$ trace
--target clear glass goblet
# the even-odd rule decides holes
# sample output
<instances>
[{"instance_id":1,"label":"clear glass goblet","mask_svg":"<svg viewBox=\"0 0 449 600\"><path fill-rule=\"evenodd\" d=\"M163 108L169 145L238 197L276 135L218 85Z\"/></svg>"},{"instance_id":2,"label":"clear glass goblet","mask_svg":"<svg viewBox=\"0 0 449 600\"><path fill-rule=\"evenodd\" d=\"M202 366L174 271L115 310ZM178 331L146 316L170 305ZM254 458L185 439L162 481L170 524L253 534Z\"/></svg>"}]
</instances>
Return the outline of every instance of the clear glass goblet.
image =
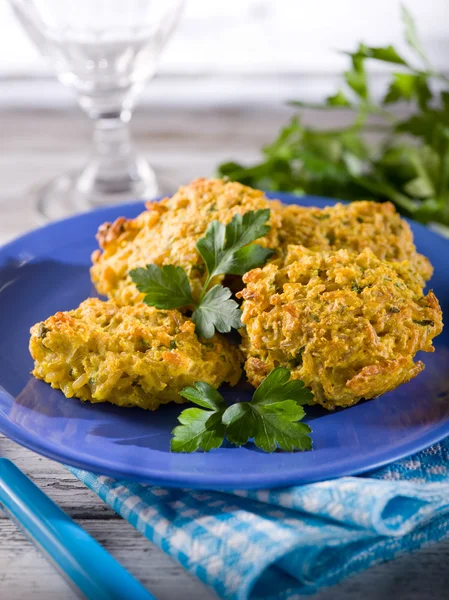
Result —
<instances>
[{"instance_id":1,"label":"clear glass goblet","mask_svg":"<svg viewBox=\"0 0 449 600\"><path fill-rule=\"evenodd\" d=\"M56 70L59 80L74 89L81 107L94 122L93 151L87 165L79 171L60 176L39 190L38 211L48 219L59 218L95 207L138 198L150 198L158 192L155 174L144 158L136 154L131 143L128 125L137 95L156 70L158 56L174 28L182 9L183 0L37 0L9 0L15 13L31 39Z\"/></svg>"}]
</instances>

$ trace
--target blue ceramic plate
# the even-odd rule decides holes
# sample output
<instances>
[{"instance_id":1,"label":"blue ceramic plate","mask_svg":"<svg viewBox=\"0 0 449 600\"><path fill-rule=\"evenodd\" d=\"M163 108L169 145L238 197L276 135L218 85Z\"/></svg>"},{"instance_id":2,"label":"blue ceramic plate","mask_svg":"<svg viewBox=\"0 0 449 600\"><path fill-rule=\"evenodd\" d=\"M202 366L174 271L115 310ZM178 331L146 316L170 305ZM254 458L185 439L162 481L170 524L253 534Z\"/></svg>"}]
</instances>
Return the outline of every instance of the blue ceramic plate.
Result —
<instances>
[{"instance_id":1,"label":"blue ceramic plate","mask_svg":"<svg viewBox=\"0 0 449 600\"><path fill-rule=\"evenodd\" d=\"M32 361L28 351L29 327L59 310L72 309L95 291L89 277L90 254L96 248L95 235L98 225L119 216L134 217L143 209L142 204L136 203L101 210L49 225L20 238L0 250L0 431L17 442L41 454L68 464L112 476L166 485L203 488L259 488L291 485L365 472L415 452L449 435L449 332L445 331L435 341L436 353L420 356L426 364L426 370L411 382L388 394L345 410L329 413L317 408L309 409L309 421L313 430L314 450L306 453L263 453L250 444L243 448L224 447L209 453L175 454L169 452L170 433L182 408L168 405L154 413L102 404L93 405L64 397L62 393L31 377ZM431 284L449 321L449 242L421 226L412 224L418 249L430 258L436 268ZM284 202L323 206L334 204L332 200L283 196ZM243 386L225 393L234 400L250 396Z\"/></svg>"}]
</instances>

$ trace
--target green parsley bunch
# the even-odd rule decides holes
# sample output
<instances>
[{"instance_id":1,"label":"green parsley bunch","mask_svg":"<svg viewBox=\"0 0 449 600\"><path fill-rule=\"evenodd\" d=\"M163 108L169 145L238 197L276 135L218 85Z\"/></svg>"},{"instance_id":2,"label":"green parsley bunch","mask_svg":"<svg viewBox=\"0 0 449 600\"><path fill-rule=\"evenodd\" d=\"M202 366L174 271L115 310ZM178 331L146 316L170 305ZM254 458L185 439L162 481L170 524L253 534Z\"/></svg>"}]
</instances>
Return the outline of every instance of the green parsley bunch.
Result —
<instances>
[{"instance_id":1,"label":"green parsley bunch","mask_svg":"<svg viewBox=\"0 0 449 600\"><path fill-rule=\"evenodd\" d=\"M205 451L220 447L223 443L225 437L234 445L241 446L253 439L256 446L267 452L272 452L278 447L286 451L301 450L311 450L310 426L299 422L305 415L303 405L309 403L313 396L312 392L305 387L303 382L298 380L290 380L290 371L282 366L273 370L255 391L250 402L239 402L227 406L223 397L216 389L204 382L197 382L192 386L184 388L180 395L202 408L187 408L178 417L180 424L173 431L173 437L171 441L171 450L175 452L193 452L200 448Z\"/></svg>"},{"instance_id":2,"label":"green parsley bunch","mask_svg":"<svg viewBox=\"0 0 449 600\"><path fill-rule=\"evenodd\" d=\"M267 223L270 217L270 209L262 209L257 211L250 211L242 215L236 213L226 226L218 221L210 223L204 236L197 241L196 248L206 264L207 274L198 302L194 300L187 274L183 268L172 265L158 266L153 264L131 270L129 274L140 292L145 294L144 301L147 305L162 309L191 308L197 334L205 338L211 338L215 331L226 333L241 326L239 305L231 297L233 292L219 283L208 289L214 277L221 275L242 275L252 269L263 265L274 252L251 242L266 235L271 227Z\"/></svg>"},{"instance_id":3,"label":"green parsley bunch","mask_svg":"<svg viewBox=\"0 0 449 600\"><path fill-rule=\"evenodd\" d=\"M411 14L402 6L402 15L406 41L413 54L413 61L408 61L391 46L374 47L361 43L354 52L345 52L350 58L350 67L344 74L345 88L328 97L324 105L311 105L296 101L289 103L296 108L338 109L353 112L354 118L350 125L341 128L326 130L304 126L299 113L282 129L274 142L263 148L263 159L255 165L246 166L233 162L222 163L218 169L219 174L260 189L335 197L349 200L368 199L394 202L401 212L424 223L435 222L449 226L449 78L435 70L424 52ZM373 60L395 67L386 93L380 103L373 100L365 65ZM398 118L389 107L406 102L412 111L406 118ZM364 136L368 131L383 132L382 142L378 145L368 144Z\"/></svg>"}]
</instances>

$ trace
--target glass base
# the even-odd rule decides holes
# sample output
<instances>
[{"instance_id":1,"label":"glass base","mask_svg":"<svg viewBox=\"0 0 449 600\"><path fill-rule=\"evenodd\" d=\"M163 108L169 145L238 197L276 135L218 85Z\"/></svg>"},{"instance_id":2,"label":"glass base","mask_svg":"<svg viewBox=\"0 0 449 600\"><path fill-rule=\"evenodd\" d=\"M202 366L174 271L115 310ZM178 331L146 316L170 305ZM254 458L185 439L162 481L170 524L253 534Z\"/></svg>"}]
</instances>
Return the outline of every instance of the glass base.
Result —
<instances>
[{"instance_id":1,"label":"glass base","mask_svg":"<svg viewBox=\"0 0 449 600\"><path fill-rule=\"evenodd\" d=\"M154 172L143 159L139 159L138 169L119 177L100 177L93 166L89 166L81 171L70 172L57 177L39 189L37 193L37 209L41 222L65 218L75 214L85 212L93 209L125 202L132 202L140 199L145 200L151 199L158 195L159 189Z\"/></svg>"}]
</instances>

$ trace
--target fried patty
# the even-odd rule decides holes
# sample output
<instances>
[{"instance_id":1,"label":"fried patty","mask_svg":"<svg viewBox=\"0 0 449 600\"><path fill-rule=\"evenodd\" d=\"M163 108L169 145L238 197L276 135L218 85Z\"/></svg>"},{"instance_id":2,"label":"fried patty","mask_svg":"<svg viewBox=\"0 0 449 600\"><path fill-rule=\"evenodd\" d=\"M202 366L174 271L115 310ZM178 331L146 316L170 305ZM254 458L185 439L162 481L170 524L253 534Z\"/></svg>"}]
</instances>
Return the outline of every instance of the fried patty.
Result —
<instances>
[{"instance_id":1,"label":"fried patty","mask_svg":"<svg viewBox=\"0 0 449 600\"><path fill-rule=\"evenodd\" d=\"M299 244L315 251L346 249L357 252L369 247L378 258L390 261L409 260L422 278L422 287L431 276L432 268L429 261L416 251L410 226L400 217L391 203L359 202L322 209L295 205L284 206L280 202L267 199L262 192L238 183L215 179L199 179L186 186L181 187L173 197L147 204L147 210L134 219L119 218L113 223L105 223L100 227L97 236L101 250L96 250L92 256L91 278L98 291L124 305L135 304L144 298L129 277L129 271L136 267L152 264L162 265L171 264L183 267L187 272L195 299L199 294L206 275L204 263L196 249L196 243L203 234L214 219L227 224L236 213L243 214L248 211L269 208L271 212L269 233L257 243L275 250L274 259L286 254L289 244ZM239 289L241 281L233 281L233 287ZM213 283L219 282L223 277L219 277Z\"/></svg>"},{"instance_id":2,"label":"fried patty","mask_svg":"<svg viewBox=\"0 0 449 600\"><path fill-rule=\"evenodd\" d=\"M93 253L91 273L92 280L98 291L124 305L135 304L144 298L129 277L129 270L148 264L166 265L171 264L183 267L188 274L194 297L198 296L206 276L205 265L196 248L196 243L204 234L209 224L215 220L227 224L235 214L267 208L271 209L270 230L266 237L256 240L259 245L276 249L279 245L278 232L281 226L280 203L269 201L262 192L237 183L216 179L198 179L189 185L181 187L173 197L147 204L147 210L134 219L119 218L113 223L106 223L100 227L97 237L101 248Z\"/></svg>"},{"instance_id":3,"label":"fried patty","mask_svg":"<svg viewBox=\"0 0 449 600\"><path fill-rule=\"evenodd\" d=\"M407 222L400 217L392 203L380 203L369 201L357 201L347 205L339 204L323 209L289 205L283 211L282 231L280 235L280 243L285 252L290 244L298 244L315 251L324 251L346 249L355 252L360 252L369 247L379 259L390 261L399 261L408 260L423 279L422 286L431 277L433 269L428 259L416 251L411 230Z\"/></svg>"},{"instance_id":4,"label":"fried patty","mask_svg":"<svg viewBox=\"0 0 449 600\"><path fill-rule=\"evenodd\" d=\"M92 402L108 402L121 406L136 406L154 411L160 405L173 401L179 403L184 401L179 395L180 389L197 381L205 381L216 388L226 381L233 385L239 380L241 373L241 356L239 351L221 336L216 334L209 341L198 338L194 330L194 324L176 310L160 310L144 305L121 307L113 301L103 302L97 299L87 299L75 310L57 313L43 322L34 325L31 330L30 351L35 363L33 375L62 390L66 397L75 397Z\"/></svg>"},{"instance_id":5,"label":"fried patty","mask_svg":"<svg viewBox=\"0 0 449 600\"><path fill-rule=\"evenodd\" d=\"M346 250L314 252L301 246L289 246L284 264L279 261L251 271L244 276L245 289L238 295L244 299L242 320L245 326L241 331L243 338L241 348L246 358L245 368L249 381L256 387L274 367L284 366L290 369L293 378L301 379L314 393L316 402L330 409L340 406L350 406L363 399L373 398L391 390L415 377L424 367L423 362L413 360L418 351L433 352L432 339L442 331L442 314L437 300L432 291L423 296L421 276L417 274L414 265L407 261L389 262L378 259L370 248L357 253Z\"/></svg>"}]
</instances>

